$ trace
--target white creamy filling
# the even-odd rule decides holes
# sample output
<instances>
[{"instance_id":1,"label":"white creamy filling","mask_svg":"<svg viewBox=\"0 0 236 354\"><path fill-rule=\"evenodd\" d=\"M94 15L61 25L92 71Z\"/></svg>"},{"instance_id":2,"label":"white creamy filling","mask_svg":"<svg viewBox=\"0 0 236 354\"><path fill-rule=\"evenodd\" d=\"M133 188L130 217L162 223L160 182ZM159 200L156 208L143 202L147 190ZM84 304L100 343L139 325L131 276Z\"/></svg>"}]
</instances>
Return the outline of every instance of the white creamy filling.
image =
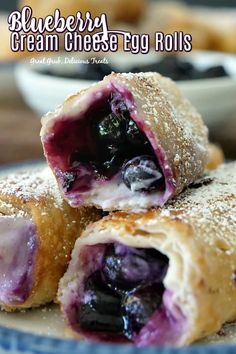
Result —
<instances>
[{"instance_id":1,"label":"white creamy filling","mask_svg":"<svg viewBox=\"0 0 236 354\"><path fill-rule=\"evenodd\" d=\"M150 175L152 175L152 177L144 179L142 179L136 178L136 180L131 182L130 189L133 192L139 191L143 189L146 189L153 184L153 183L162 178L162 174L159 171L150 169L149 167L145 166L144 171L145 172ZM135 173L136 175L135 170L139 171L139 167L135 166L133 167L134 171L134 175Z\"/></svg>"},{"instance_id":2,"label":"white creamy filling","mask_svg":"<svg viewBox=\"0 0 236 354\"><path fill-rule=\"evenodd\" d=\"M93 183L92 187L89 191L82 194L82 198L84 198L84 201L89 205L93 204L100 207L104 210L110 210L108 209L117 210L122 210L131 209L135 212L141 211L146 209L154 205L161 205L164 191L143 192L135 192L127 188L123 182L119 173L117 176L106 182L96 181ZM70 204L73 206L73 196Z\"/></svg>"},{"instance_id":3,"label":"white creamy filling","mask_svg":"<svg viewBox=\"0 0 236 354\"><path fill-rule=\"evenodd\" d=\"M24 294L25 290L20 288L25 286L25 281L30 281L29 276L29 264L32 260L33 252L31 242L30 228L33 224L31 220L22 217L8 216L1 216L0 219L0 287L0 301L6 304L17 301L22 301L21 297L28 294ZM14 294L15 290L20 292L20 294Z\"/></svg>"}]
</instances>

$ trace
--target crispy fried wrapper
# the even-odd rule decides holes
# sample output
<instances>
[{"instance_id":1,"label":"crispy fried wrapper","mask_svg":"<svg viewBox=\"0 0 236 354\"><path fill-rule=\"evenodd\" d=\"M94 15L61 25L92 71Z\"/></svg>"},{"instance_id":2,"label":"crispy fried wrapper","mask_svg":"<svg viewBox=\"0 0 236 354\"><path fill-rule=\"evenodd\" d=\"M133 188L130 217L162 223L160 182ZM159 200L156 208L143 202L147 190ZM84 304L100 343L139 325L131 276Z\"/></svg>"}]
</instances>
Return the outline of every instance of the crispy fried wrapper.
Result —
<instances>
[{"instance_id":1,"label":"crispy fried wrapper","mask_svg":"<svg viewBox=\"0 0 236 354\"><path fill-rule=\"evenodd\" d=\"M93 205L109 211L119 210L136 211L154 206L163 206L168 200L177 195L185 188L201 176L207 164L208 156L208 134L207 129L198 113L188 100L184 98L173 81L156 73L118 74L113 73L100 82L68 98L55 112L47 114L42 120L41 138L48 163L57 179L62 194L72 207L77 207L81 205Z\"/></svg>"},{"instance_id":2,"label":"crispy fried wrapper","mask_svg":"<svg viewBox=\"0 0 236 354\"><path fill-rule=\"evenodd\" d=\"M121 212L113 213L88 227L76 243L68 270L60 283L58 295L67 324L76 333L95 340L122 341L130 341L139 346L154 345L173 345L180 346L189 344L219 330L223 324L236 319L236 284L235 280L236 264L236 220L235 216L236 204L236 162L221 166L193 184L175 200L162 209L153 209L148 212L132 214Z\"/></svg>"},{"instance_id":3,"label":"crispy fried wrapper","mask_svg":"<svg viewBox=\"0 0 236 354\"><path fill-rule=\"evenodd\" d=\"M66 270L75 241L80 235L83 229L91 222L100 219L101 212L93 208L82 207L78 209L71 208L61 197L53 175L49 169L45 168L34 172L19 172L0 179L0 306L7 311L33 307L53 301L56 294L59 280Z\"/></svg>"}]
</instances>

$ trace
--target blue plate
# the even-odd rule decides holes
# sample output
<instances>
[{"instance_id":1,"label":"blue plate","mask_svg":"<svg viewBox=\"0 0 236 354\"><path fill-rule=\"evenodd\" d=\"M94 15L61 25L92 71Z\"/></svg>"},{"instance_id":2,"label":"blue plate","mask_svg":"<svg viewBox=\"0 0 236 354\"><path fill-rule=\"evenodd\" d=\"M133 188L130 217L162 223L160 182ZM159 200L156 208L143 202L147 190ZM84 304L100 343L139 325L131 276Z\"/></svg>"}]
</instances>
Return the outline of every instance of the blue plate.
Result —
<instances>
[{"instance_id":1,"label":"blue plate","mask_svg":"<svg viewBox=\"0 0 236 354\"><path fill-rule=\"evenodd\" d=\"M111 354L169 354L236 354L236 346L234 345L195 346L180 348L173 348L169 347L163 348L156 347L148 348L139 348L129 345L110 345L70 340L63 340L33 335L19 331L0 327L0 353L29 354Z\"/></svg>"}]
</instances>

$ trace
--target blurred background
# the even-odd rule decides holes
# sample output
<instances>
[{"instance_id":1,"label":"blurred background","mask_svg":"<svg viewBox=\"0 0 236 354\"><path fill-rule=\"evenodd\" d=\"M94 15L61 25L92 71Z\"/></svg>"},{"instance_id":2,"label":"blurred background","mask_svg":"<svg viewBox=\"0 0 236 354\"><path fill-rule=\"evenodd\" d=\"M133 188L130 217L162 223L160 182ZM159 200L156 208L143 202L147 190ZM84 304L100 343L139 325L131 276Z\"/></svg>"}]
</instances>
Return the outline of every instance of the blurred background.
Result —
<instances>
[{"instance_id":1,"label":"blurred background","mask_svg":"<svg viewBox=\"0 0 236 354\"><path fill-rule=\"evenodd\" d=\"M217 6L223 6L221 7L230 6L235 6L235 1L233 0L190 0L185 0L184 2L188 4L194 5L198 5ZM17 0L9 0L4 2L4 0L2 0L2 1L0 4L0 9L3 10L10 11L14 10L17 6ZM159 0L155 0L157 1Z\"/></svg>"},{"instance_id":2,"label":"blurred background","mask_svg":"<svg viewBox=\"0 0 236 354\"><path fill-rule=\"evenodd\" d=\"M209 128L211 140L222 146L227 159L236 159L236 4L235 0L191 0L181 1L115 0L69 0L65 1L35 0L0 0L0 157L0 166L11 163L21 163L25 161L43 159L43 154L39 138L40 124L40 116L50 110L63 101L67 95L93 82L101 79L112 71L157 71L177 81L180 88L199 110ZM148 55L125 55L122 51L112 55L101 53L95 53L98 60L106 57L107 63L89 64L73 63L63 64L64 58L86 58L80 53L40 53L12 53L9 46L10 35L7 26L6 18L8 13L27 4L32 7L36 17L43 17L54 12L55 7L59 8L64 16L80 11L84 13L89 10L94 16L106 11L109 18L110 28L124 29L136 33L148 33L153 34L156 30L171 34L175 31L181 31L192 34L193 40L193 52L177 57L176 53L171 53L166 57L161 56L152 49ZM61 58L62 65L55 64L47 65L40 63L40 57ZM31 61L33 57L35 61L34 66ZM151 46L155 45L151 39Z\"/></svg>"}]
</instances>

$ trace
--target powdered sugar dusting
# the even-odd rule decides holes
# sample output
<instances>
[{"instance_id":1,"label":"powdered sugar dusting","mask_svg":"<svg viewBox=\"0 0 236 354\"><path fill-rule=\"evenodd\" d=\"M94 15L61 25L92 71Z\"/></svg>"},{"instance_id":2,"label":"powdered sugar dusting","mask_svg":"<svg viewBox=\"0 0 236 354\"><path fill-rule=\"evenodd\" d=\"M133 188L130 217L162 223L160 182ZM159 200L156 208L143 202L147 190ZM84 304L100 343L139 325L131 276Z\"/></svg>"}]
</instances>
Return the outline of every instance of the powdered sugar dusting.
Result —
<instances>
[{"instance_id":1,"label":"powdered sugar dusting","mask_svg":"<svg viewBox=\"0 0 236 354\"><path fill-rule=\"evenodd\" d=\"M100 82L82 91L65 101L61 110L57 110L45 119L44 118L41 134L44 151L50 165L55 175L63 160L63 154L57 153L55 158L53 151L57 144L54 139L57 134L55 127L57 123L76 120L91 118L89 114L83 119L84 115L96 102L102 93L105 101L111 93L118 93L127 106L131 118L149 141L158 160L165 178L166 187L161 195L151 199L150 195L146 196L147 203L142 205L141 209L146 209L152 206L161 206L169 199L178 194L191 183L203 175L208 159L208 142L207 129L198 113L188 100L184 98L173 81L158 74L159 73L123 73L117 74L113 73L107 76ZM95 183L88 193L72 192L64 196L72 206L85 205L101 207L107 210L120 210L135 211L140 210L139 195L135 192L130 196L120 194L112 199L110 194L106 197L97 195ZM77 150L77 146L73 144L72 150ZM65 128L69 137L73 135ZM107 184L111 184L114 180L109 180ZM58 178L59 186L62 183ZM50 141L51 136L55 137Z\"/></svg>"},{"instance_id":2,"label":"powdered sugar dusting","mask_svg":"<svg viewBox=\"0 0 236 354\"><path fill-rule=\"evenodd\" d=\"M43 197L52 198L55 208L62 208L63 200L61 196L54 176L49 168L45 168L37 170L21 172L9 174L8 176L0 179L0 194L4 200L3 196L8 196L18 198L26 202L30 201L32 199L37 203ZM3 205L10 207L9 202L2 200L0 203L0 209ZM16 208L13 205L12 208ZM22 209L21 213L24 213Z\"/></svg>"},{"instance_id":3,"label":"powdered sugar dusting","mask_svg":"<svg viewBox=\"0 0 236 354\"><path fill-rule=\"evenodd\" d=\"M171 202L160 211L160 216L166 216L179 219L184 222L194 225L195 230L200 238L203 232L204 234L204 239L211 245L215 245L217 239L225 240L225 235L227 235L227 245L224 245L224 251L230 252L230 245L235 245L236 229L235 230L236 214L236 181L235 177L236 169L236 161L225 165L223 165L216 170L211 172L191 186L174 201Z\"/></svg>"}]
</instances>

